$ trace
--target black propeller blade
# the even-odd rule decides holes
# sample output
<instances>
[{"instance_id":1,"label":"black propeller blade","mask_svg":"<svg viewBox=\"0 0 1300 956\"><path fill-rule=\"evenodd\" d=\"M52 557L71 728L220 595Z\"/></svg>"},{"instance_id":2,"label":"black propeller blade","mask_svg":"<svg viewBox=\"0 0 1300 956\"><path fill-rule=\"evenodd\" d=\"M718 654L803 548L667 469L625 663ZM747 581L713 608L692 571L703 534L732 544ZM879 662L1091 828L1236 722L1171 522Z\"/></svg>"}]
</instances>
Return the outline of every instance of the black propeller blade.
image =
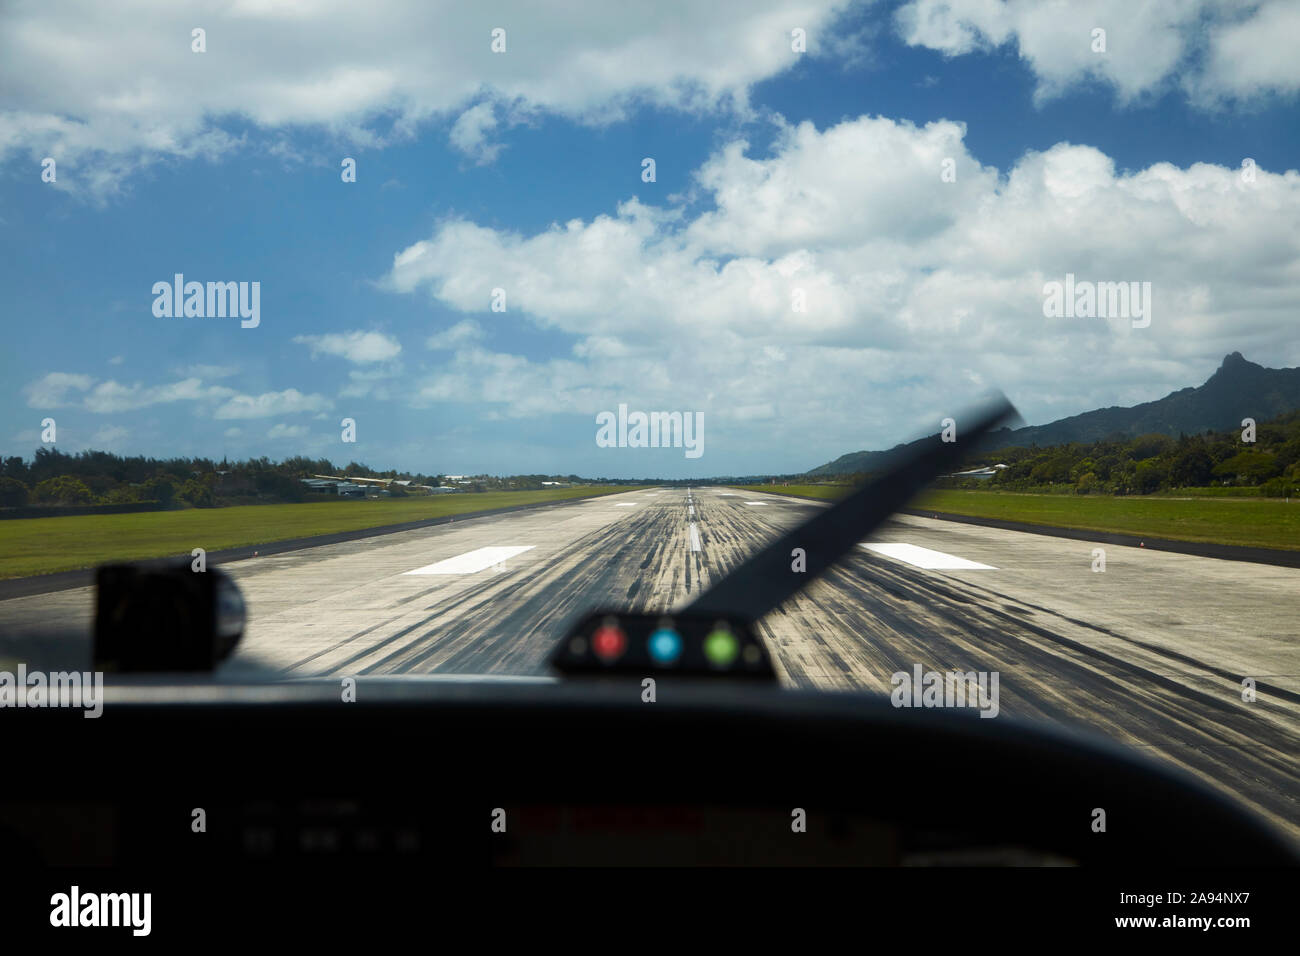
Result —
<instances>
[{"instance_id":1,"label":"black propeller blade","mask_svg":"<svg viewBox=\"0 0 1300 956\"><path fill-rule=\"evenodd\" d=\"M955 468L983 436L1018 414L1013 406L1002 398L957 420L956 441L946 442L937 434L920 443L891 470L862 486L834 505L772 543L723 577L685 609L692 614L724 614L757 620L817 578L934 479ZM792 551L802 549L805 555L806 572L792 571Z\"/></svg>"}]
</instances>

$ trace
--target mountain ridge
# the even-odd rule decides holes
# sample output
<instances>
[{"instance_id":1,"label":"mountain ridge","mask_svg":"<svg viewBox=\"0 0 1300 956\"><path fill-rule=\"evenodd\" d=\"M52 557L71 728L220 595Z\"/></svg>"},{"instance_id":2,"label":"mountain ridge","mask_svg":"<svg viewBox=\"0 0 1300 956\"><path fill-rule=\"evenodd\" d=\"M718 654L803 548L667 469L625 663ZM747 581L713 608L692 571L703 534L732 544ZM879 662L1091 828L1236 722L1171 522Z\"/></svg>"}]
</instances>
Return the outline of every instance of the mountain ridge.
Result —
<instances>
[{"instance_id":1,"label":"mountain ridge","mask_svg":"<svg viewBox=\"0 0 1300 956\"><path fill-rule=\"evenodd\" d=\"M1002 430L991 434L981 448L1036 445L1044 447L1077 442L1093 442L1115 437L1132 438L1142 434L1155 433L1176 436L1237 428L1246 416L1260 422L1300 407L1300 367L1271 369L1245 359L1238 350L1227 354L1218 369L1201 385L1184 387L1156 400L1132 406L1111 406L1074 415L1041 425ZM909 442L888 450L852 452L806 472L811 476L863 473L887 467L892 459L910 446Z\"/></svg>"}]
</instances>

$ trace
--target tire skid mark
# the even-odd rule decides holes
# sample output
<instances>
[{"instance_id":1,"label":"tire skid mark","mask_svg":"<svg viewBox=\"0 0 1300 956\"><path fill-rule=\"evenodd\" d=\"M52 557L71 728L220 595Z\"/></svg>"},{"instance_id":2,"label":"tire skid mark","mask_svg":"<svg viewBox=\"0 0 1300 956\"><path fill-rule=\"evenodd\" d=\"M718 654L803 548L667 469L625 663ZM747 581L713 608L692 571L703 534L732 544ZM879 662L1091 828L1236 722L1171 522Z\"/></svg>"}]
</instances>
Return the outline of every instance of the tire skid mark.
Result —
<instances>
[{"instance_id":1,"label":"tire skid mark","mask_svg":"<svg viewBox=\"0 0 1300 956\"><path fill-rule=\"evenodd\" d=\"M434 612L403 628L376 644L367 646L364 650L332 665L331 671L354 664L404 638L414 629L427 624L439 617L456 615L467 609L479 605L484 596L501 589L504 580L494 575L487 575L466 585L443 601L423 610ZM612 526L605 526L587 534L561 549L548 559L548 566L563 564L576 557L598 551L603 540L611 537ZM400 614L378 624L369 626L284 668L285 672L295 670L332 653L351 643L401 619ZM643 513L625 520L612 527L625 531L631 528L634 532L647 523L647 515ZM619 550L619 555L633 547L640 536L634 534ZM446 590L446 584L419 592L421 597L433 591ZM427 638L430 632L426 632L415 640ZM534 576L534 572L530 569L529 576Z\"/></svg>"}]
</instances>

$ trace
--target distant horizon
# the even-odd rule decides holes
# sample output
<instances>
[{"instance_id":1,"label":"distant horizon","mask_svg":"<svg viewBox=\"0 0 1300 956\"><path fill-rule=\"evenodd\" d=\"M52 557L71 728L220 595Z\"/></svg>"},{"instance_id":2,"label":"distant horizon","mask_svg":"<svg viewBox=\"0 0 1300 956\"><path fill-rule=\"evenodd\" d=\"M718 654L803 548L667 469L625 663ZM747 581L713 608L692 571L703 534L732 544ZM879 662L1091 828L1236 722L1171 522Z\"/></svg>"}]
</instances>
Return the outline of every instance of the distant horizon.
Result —
<instances>
[{"instance_id":1,"label":"distant horizon","mask_svg":"<svg viewBox=\"0 0 1300 956\"><path fill-rule=\"evenodd\" d=\"M489 478L498 480L526 478L551 479L572 479L595 484L602 482L635 483L687 483L694 481L702 483L736 481L747 479L785 479L807 477L815 470L848 455L889 451L941 430L936 426L934 431L917 434L884 448L853 450L801 471L787 472L754 472L746 474L720 474L679 477L632 475L585 475L579 472L550 472L520 471L516 472L420 471L376 466L354 458L346 464L336 464L332 459L314 459L316 463L328 460L333 470L341 474L353 463L375 473L395 472L397 476ZM303 455L288 455L280 460L261 455L254 458L238 458L206 456L124 454L104 449L84 449L74 452L55 449L66 455L98 454L114 455L120 458L140 458L160 461L205 459L216 464L240 464L259 460L264 457L273 465L281 465L294 458L309 458ZM1145 403L1141 402L1134 405L1091 409L1064 416L1051 422L1005 426L990 434L1012 433L1028 428L1046 427L1063 420L1096 411L1104 411L1113 408L1132 408ZM1295 367L1270 367L1252 361L1236 350L1225 354L1216 371L1235 355L1248 364L1275 371L1300 370ZM22 455L24 462L34 462L37 447L30 459ZM1159 398L1165 398L1184 389L1175 389ZM5 453L0 455L0 460L11 456ZM1183 388L1200 388L1202 384Z\"/></svg>"}]
</instances>

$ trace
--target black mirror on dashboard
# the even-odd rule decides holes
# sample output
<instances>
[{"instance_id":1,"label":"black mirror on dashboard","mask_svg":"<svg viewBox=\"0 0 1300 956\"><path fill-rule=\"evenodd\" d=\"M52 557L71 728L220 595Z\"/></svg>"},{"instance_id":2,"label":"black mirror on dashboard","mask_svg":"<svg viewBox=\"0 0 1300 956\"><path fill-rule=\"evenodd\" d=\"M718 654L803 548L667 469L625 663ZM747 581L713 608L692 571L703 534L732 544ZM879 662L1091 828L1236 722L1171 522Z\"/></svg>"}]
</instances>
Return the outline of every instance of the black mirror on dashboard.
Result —
<instances>
[{"instance_id":1,"label":"black mirror on dashboard","mask_svg":"<svg viewBox=\"0 0 1300 956\"><path fill-rule=\"evenodd\" d=\"M188 561L106 564L96 569L96 607L93 652L95 668L117 672L211 671L232 653L242 635L245 617L243 597L232 579L217 568L195 571Z\"/></svg>"}]
</instances>

